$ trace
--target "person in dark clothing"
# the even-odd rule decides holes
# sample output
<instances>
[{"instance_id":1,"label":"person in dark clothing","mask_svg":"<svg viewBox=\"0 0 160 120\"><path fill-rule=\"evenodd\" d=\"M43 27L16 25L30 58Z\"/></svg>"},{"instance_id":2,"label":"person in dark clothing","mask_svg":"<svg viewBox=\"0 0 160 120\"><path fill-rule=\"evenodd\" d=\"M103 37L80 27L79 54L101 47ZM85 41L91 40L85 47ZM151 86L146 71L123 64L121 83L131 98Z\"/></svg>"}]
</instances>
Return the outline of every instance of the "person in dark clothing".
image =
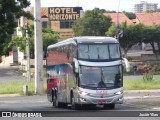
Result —
<instances>
[{"instance_id":1,"label":"person in dark clothing","mask_svg":"<svg viewBox=\"0 0 160 120\"><path fill-rule=\"evenodd\" d=\"M133 66L134 75L137 75L137 65L135 63Z\"/></svg>"}]
</instances>

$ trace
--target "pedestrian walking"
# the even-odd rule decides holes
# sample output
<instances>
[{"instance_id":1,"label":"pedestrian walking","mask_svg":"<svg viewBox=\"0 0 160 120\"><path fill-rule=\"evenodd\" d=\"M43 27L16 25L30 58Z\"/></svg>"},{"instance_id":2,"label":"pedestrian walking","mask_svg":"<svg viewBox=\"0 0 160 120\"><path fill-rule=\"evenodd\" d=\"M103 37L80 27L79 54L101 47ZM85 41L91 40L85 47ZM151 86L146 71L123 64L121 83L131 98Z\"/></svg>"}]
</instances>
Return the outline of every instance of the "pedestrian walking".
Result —
<instances>
[{"instance_id":1,"label":"pedestrian walking","mask_svg":"<svg viewBox=\"0 0 160 120\"><path fill-rule=\"evenodd\" d=\"M133 66L134 75L137 75L137 65L135 63Z\"/></svg>"}]
</instances>

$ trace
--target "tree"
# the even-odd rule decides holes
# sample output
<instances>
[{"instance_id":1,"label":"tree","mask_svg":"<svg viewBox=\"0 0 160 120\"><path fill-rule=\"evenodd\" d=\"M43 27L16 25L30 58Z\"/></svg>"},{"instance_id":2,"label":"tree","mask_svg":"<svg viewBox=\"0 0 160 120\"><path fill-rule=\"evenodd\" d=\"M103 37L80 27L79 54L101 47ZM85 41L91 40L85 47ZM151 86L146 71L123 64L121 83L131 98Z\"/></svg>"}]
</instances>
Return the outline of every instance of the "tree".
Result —
<instances>
[{"instance_id":1,"label":"tree","mask_svg":"<svg viewBox=\"0 0 160 120\"><path fill-rule=\"evenodd\" d=\"M135 19L136 19L136 17L135 13L129 12L124 12L126 11L123 12L130 20Z\"/></svg>"},{"instance_id":2,"label":"tree","mask_svg":"<svg viewBox=\"0 0 160 120\"><path fill-rule=\"evenodd\" d=\"M113 11L111 11L103 9L95 8L94 9L100 13L116 13L116 11L111 10Z\"/></svg>"},{"instance_id":3,"label":"tree","mask_svg":"<svg viewBox=\"0 0 160 120\"><path fill-rule=\"evenodd\" d=\"M58 42L59 37L59 33L54 31L50 28L44 28L43 27L42 32L43 46L44 54L46 53L47 49L48 46L52 44L56 44L54 43ZM18 36L12 38L12 40L9 45L9 47L15 45L21 48L19 49L24 52L25 52L26 48L26 39L25 30L24 28L20 28L22 29L22 33L23 33L22 37L18 37ZM29 25L28 29L29 39L30 52L33 56L34 54L34 25Z\"/></svg>"},{"instance_id":4,"label":"tree","mask_svg":"<svg viewBox=\"0 0 160 120\"><path fill-rule=\"evenodd\" d=\"M148 13L159 12L160 12L160 9L156 9L158 10L148 10L144 12Z\"/></svg>"},{"instance_id":5,"label":"tree","mask_svg":"<svg viewBox=\"0 0 160 120\"><path fill-rule=\"evenodd\" d=\"M104 16L102 11L97 8L96 8L92 10L89 10L85 12L83 17L78 19L73 23L72 28L74 32L75 36L104 36L106 31L111 26L112 22L111 23L111 18L109 17Z\"/></svg>"},{"instance_id":6,"label":"tree","mask_svg":"<svg viewBox=\"0 0 160 120\"><path fill-rule=\"evenodd\" d=\"M123 30L123 37L120 37L119 40L120 44L124 51L125 57L127 57L127 53L130 48L134 45L138 43L141 43L143 38L143 25L141 24L132 25L128 26L127 25L126 23L121 23L123 24L120 24L118 29L119 29ZM116 36L117 32L117 26L113 25L112 25L106 33L107 36L112 36L112 37Z\"/></svg>"},{"instance_id":7,"label":"tree","mask_svg":"<svg viewBox=\"0 0 160 120\"><path fill-rule=\"evenodd\" d=\"M14 30L17 26L17 19L21 17L22 16L24 16L29 19L33 19L33 17L30 13L25 11L24 8L28 7L30 4L31 3L26 0L17 0L17 3L16 0L0 0L0 19L1 17L0 22L0 46L4 47L2 48L6 47L6 46L11 39L10 40L12 33L13 35ZM6 52L5 50L4 53Z\"/></svg>"},{"instance_id":8,"label":"tree","mask_svg":"<svg viewBox=\"0 0 160 120\"><path fill-rule=\"evenodd\" d=\"M156 25L152 26L146 26L145 25L144 30L143 34L144 32L143 36L144 35L142 42L147 43L149 43L151 45L153 52L153 53L158 54L160 54L160 26Z\"/></svg>"}]
</instances>

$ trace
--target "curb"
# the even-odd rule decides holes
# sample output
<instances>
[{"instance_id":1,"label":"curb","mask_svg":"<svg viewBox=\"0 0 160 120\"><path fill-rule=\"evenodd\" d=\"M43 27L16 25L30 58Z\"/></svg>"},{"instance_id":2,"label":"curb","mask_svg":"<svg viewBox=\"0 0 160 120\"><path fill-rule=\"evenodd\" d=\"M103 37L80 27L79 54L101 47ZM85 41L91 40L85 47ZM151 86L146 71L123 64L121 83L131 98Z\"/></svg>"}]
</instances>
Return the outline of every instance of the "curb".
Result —
<instances>
[{"instance_id":1,"label":"curb","mask_svg":"<svg viewBox=\"0 0 160 120\"><path fill-rule=\"evenodd\" d=\"M13 97L22 96L20 94L0 94L0 97Z\"/></svg>"},{"instance_id":2,"label":"curb","mask_svg":"<svg viewBox=\"0 0 160 120\"><path fill-rule=\"evenodd\" d=\"M158 90L124 90L124 93L143 93L147 92L151 93L155 93L159 92L160 94L160 89L156 89Z\"/></svg>"},{"instance_id":3,"label":"curb","mask_svg":"<svg viewBox=\"0 0 160 120\"><path fill-rule=\"evenodd\" d=\"M149 99L156 98L160 98L160 96L125 96L124 94L124 99L129 99L127 100L132 99L144 99L151 98Z\"/></svg>"}]
</instances>

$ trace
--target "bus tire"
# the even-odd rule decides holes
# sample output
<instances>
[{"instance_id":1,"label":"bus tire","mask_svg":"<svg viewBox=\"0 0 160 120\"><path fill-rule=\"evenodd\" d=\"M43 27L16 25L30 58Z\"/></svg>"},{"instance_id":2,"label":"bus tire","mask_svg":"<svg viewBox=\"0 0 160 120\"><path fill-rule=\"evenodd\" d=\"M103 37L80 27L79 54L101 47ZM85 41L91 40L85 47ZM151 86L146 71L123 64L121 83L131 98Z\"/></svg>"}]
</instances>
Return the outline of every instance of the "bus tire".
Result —
<instances>
[{"instance_id":1,"label":"bus tire","mask_svg":"<svg viewBox=\"0 0 160 120\"><path fill-rule=\"evenodd\" d=\"M53 97L53 101L54 99L53 104L56 108L61 108L62 106L60 102L59 104L58 97L56 90L54 93L55 93Z\"/></svg>"},{"instance_id":2,"label":"bus tire","mask_svg":"<svg viewBox=\"0 0 160 120\"><path fill-rule=\"evenodd\" d=\"M53 90L52 93L52 106L55 106L55 96Z\"/></svg>"},{"instance_id":3,"label":"bus tire","mask_svg":"<svg viewBox=\"0 0 160 120\"><path fill-rule=\"evenodd\" d=\"M55 97L54 101L55 99L54 104L56 108L61 108L61 105L58 101L57 97L55 96L53 97Z\"/></svg>"},{"instance_id":4,"label":"bus tire","mask_svg":"<svg viewBox=\"0 0 160 120\"><path fill-rule=\"evenodd\" d=\"M75 104L75 100L73 95L72 93L71 100L71 108L75 110L79 110L80 108L81 107L77 104Z\"/></svg>"}]
</instances>

